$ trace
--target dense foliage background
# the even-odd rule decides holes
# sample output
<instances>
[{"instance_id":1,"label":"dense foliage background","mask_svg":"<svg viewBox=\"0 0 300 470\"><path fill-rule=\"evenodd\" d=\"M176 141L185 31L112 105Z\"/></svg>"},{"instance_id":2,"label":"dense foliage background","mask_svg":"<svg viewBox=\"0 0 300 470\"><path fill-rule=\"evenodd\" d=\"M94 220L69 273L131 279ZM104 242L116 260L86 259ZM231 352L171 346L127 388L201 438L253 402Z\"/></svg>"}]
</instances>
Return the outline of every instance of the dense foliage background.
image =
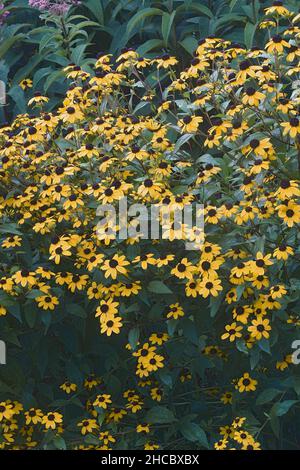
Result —
<instances>
[{"instance_id":1,"label":"dense foliage background","mask_svg":"<svg viewBox=\"0 0 300 470\"><path fill-rule=\"evenodd\" d=\"M27 0L5 0L4 4L3 15L9 13L2 25L0 35L0 79L8 83L9 107L0 109L1 120L7 120L17 113L26 111L26 99L23 92L18 85L21 80L29 76L33 79L32 93L36 90L46 93L51 97L51 104L54 108L67 88L62 76L61 67L73 62L89 70L90 58L94 58L101 51L117 54L125 47L135 47L141 55L153 56L164 51L170 52L180 59L179 68L185 67L194 51L198 40L209 35L216 35L250 47L259 45L268 33L257 28L265 7L272 5L272 0L165 0L161 1L151 0L84 0L79 5L75 5L63 19L30 7ZM286 5L294 11L298 8L298 0L287 0Z\"/></svg>"},{"instance_id":2,"label":"dense foliage background","mask_svg":"<svg viewBox=\"0 0 300 470\"><path fill-rule=\"evenodd\" d=\"M62 15L31 8L26 0L6 1L1 15L0 78L7 83L8 103L1 108L0 159L0 337L8 344L8 364L0 368L1 448L198 449L299 449L300 368L291 362L292 342L299 337L299 135L299 28L298 1L286 1L284 6L295 12L291 18L278 7L265 16L264 10L273 3L255 0L225 1L117 1L85 0ZM201 203L205 206L206 248L187 253L183 242L175 239L158 243L136 237L126 242L110 238L106 231L96 238L96 206L107 201L115 204L126 194L132 202L163 205Z\"/></svg>"}]
</instances>

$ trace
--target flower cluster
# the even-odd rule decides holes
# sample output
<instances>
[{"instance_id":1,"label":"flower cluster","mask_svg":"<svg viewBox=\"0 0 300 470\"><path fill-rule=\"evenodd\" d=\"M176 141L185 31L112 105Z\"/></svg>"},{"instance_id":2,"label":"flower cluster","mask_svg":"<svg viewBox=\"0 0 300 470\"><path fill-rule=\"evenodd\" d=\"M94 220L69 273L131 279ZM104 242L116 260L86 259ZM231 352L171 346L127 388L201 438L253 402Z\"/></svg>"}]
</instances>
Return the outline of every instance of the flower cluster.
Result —
<instances>
[{"instance_id":1,"label":"flower cluster","mask_svg":"<svg viewBox=\"0 0 300 470\"><path fill-rule=\"evenodd\" d=\"M56 0L29 0L29 5L34 8L36 8L42 11L47 11L55 15L61 15L67 13L71 6L80 4L80 0L62 0L64 1Z\"/></svg>"},{"instance_id":2,"label":"flower cluster","mask_svg":"<svg viewBox=\"0 0 300 470\"><path fill-rule=\"evenodd\" d=\"M28 410L11 398L0 403L0 418L6 447L40 446L47 430L47 445L60 446L64 435L68 447L108 448L125 445L121 437L126 433L131 447L149 449L171 446L171 438L179 448L190 440L201 447L213 447L218 437L213 429L252 409L251 428L257 434L267 416L260 435L266 449L269 444L268 425L296 404L300 386L291 357L291 342L297 337L299 294L299 241L300 97L298 83L300 72L300 15L287 14L279 1L266 11L274 19L264 21L261 26L270 28L270 39L264 48L246 49L228 40L211 37L201 40L189 67L180 72L177 59L166 54L154 59L143 58L133 49L125 49L115 61L109 54L98 56L93 71L71 64L63 70L71 86L57 111L48 111L48 98L36 92L28 101L33 113L19 115L12 124L0 128L0 220L1 246L0 315L11 342L18 345L19 340L11 336L11 330L29 326L33 333L16 335L25 349L34 335L42 334L36 360L41 378L58 384L56 392L49 392L46 381L39 394L41 403L36 404L31 391L27 393ZM98 207L108 203L116 206L125 195L129 202L160 207L159 223L169 234L162 240L145 240L134 216L128 224L136 228L135 235L125 240L118 238L119 227L108 222L99 229ZM172 209L199 203L204 207L205 232L203 244L193 251L188 251L172 218ZM231 438L245 449L260 449L252 434L240 428L245 419L240 417L237 425L222 429L223 437L214 448L228 448ZM280 394L269 415L261 405L272 402ZM92 374L82 387L92 394L78 391L87 372ZM188 237L191 241L197 238L197 227L191 227ZM20 427L16 415L24 414L25 424ZM54 400L60 394L71 396L69 400ZM170 443L163 444L165 426ZM69 410L68 405L75 406L76 415ZM49 349L44 335L51 338ZM44 358L51 355L51 364Z\"/></svg>"},{"instance_id":3,"label":"flower cluster","mask_svg":"<svg viewBox=\"0 0 300 470\"><path fill-rule=\"evenodd\" d=\"M5 10L5 6L4 3L0 3L0 26L2 26L5 22L6 19L9 15L10 14L9 11Z\"/></svg>"},{"instance_id":4,"label":"flower cluster","mask_svg":"<svg viewBox=\"0 0 300 470\"><path fill-rule=\"evenodd\" d=\"M261 448L260 443L256 441L256 440L252 434L246 430L241 428L243 427L246 421L246 417L235 417L231 425L222 426L219 430L221 439L215 443L214 448L217 450L222 450L226 449L235 450L260 450ZM234 447L230 446L233 445Z\"/></svg>"}]
</instances>

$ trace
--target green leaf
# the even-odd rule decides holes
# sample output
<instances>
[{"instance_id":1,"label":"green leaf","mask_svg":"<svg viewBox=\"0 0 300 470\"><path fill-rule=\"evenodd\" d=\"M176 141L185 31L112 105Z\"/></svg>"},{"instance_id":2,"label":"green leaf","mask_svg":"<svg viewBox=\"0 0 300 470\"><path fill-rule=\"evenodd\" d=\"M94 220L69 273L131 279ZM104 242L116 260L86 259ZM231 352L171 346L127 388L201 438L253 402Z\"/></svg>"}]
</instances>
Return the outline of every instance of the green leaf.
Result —
<instances>
[{"instance_id":1,"label":"green leaf","mask_svg":"<svg viewBox=\"0 0 300 470\"><path fill-rule=\"evenodd\" d=\"M77 316L81 318L85 318L87 317L87 313L85 309L81 306L77 304L72 303L72 304L67 305L66 310L69 313L73 315Z\"/></svg>"},{"instance_id":2,"label":"green leaf","mask_svg":"<svg viewBox=\"0 0 300 470\"><path fill-rule=\"evenodd\" d=\"M236 23L240 23L245 22L246 18L246 17L239 15L229 13L229 14L222 15L218 20L213 23L213 31L210 32L212 33L216 33L220 31L222 27L228 26L229 24L232 28L235 22Z\"/></svg>"},{"instance_id":3,"label":"green leaf","mask_svg":"<svg viewBox=\"0 0 300 470\"><path fill-rule=\"evenodd\" d=\"M148 52L153 50L154 49L162 48L164 46L164 42L160 39L150 39L137 48L137 51L141 57L145 56Z\"/></svg>"},{"instance_id":4,"label":"green leaf","mask_svg":"<svg viewBox=\"0 0 300 470\"><path fill-rule=\"evenodd\" d=\"M60 450L66 450L67 448L67 446L65 440L60 436L56 436L53 441L53 443L56 448Z\"/></svg>"},{"instance_id":5,"label":"green leaf","mask_svg":"<svg viewBox=\"0 0 300 470\"><path fill-rule=\"evenodd\" d=\"M176 10L174 10L171 14L167 13L163 13L162 20L162 34L164 41L165 46L168 47L168 43L169 37L176 14Z\"/></svg>"},{"instance_id":6,"label":"green leaf","mask_svg":"<svg viewBox=\"0 0 300 470\"><path fill-rule=\"evenodd\" d=\"M279 438L280 430L280 423L278 418L273 410L272 410L270 414L270 422L271 428L276 437Z\"/></svg>"},{"instance_id":7,"label":"green leaf","mask_svg":"<svg viewBox=\"0 0 300 470\"><path fill-rule=\"evenodd\" d=\"M257 24L253 24L249 22L248 22L245 27L244 34L244 41L247 48L251 48L253 46L253 42L255 34L257 28Z\"/></svg>"},{"instance_id":8,"label":"green leaf","mask_svg":"<svg viewBox=\"0 0 300 470\"><path fill-rule=\"evenodd\" d=\"M220 295L217 297L211 297L210 302L210 315L211 317L215 317L221 306L223 299L224 298Z\"/></svg>"},{"instance_id":9,"label":"green leaf","mask_svg":"<svg viewBox=\"0 0 300 470\"><path fill-rule=\"evenodd\" d=\"M58 78L65 77L64 72L61 70L55 70L57 71L53 71L47 78L44 85L44 92L47 93L47 92L50 87Z\"/></svg>"},{"instance_id":10,"label":"green leaf","mask_svg":"<svg viewBox=\"0 0 300 470\"><path fill-rule=\"evenodd\" d=\"M272 388L268 389L267 389L260 393L256 401L257 406L258 405L262 405L271 401L280 393L280 390Z\"/></svg>"},{"instance_id":11,"label":"green leaf","mask_svg":"<svg viewBox=\"0 0 300 470\"><path fill-rule=\"evenodd\" d=\"M175 145L174 152L175 153L186 143L192 138L195 136L192 134L184 134L184 135L180 137L177 141Z\"/></svg>"},{"instance_id":12,"label":"green leaf","mask_svg":"<svg viewBox=\"0 0 300 470\"><path fill-rule=\"evenodd\" d=\"M231 1L229 6L231 11L232 11L235 6L239 0L231 0Z\"/></svg>"},{"instance_id":13,"label":"green leaf","mask_svg":"<svg viewBox=\"0 0 300 470\"><path fill-rule=\"evenodd\" d=\"M156 424L171 423L176 421L176 419L172 411L167 408L163 406L156 406L151 409L150 409L146 415L145 420L148 423L152 424Z\"/></svg>"},{"instance_id":14,"label":"green leaf","mask_svg":"<svg viewBox=\"0 0 300 470\"><path fill-rule=\"evenodd\" d=\"M191 36L188 36L178 43L192 56L197 47L198 43L195 37Z\"/></svg>"},{"instance_id":15,"label":"green leaf","mask_svg":"<svg viewBox=\"0 0 300 470\"><path fill-rule=\"evenodd\" d=\"M129 343L132 349L135 350L137 346L140 334L140 331L138 327L134 327L136 328L133 328L129 331L128 338Z\"/></svg>"},{"instance_id":16,"label":"green leaf","mask_svg":"<svg viewBox=\"0 0 300 470\"><path fill-rule=\"evenodd\" d=\"M178 11L182 10L186 10L196 12L206 16L212 19L214 18L214 13L206 6L201 4L195 3L191 3L187 5L184 5L178 8Z\"/></svg>"},{"instance_id":17,"label":"green leaf","mask_svg":"<svg viewBox=\"0 0 300 470\"><path fill-rule=\"evenodd\" d=\"M85 49L87 48L88 44L81 44L76 47L72 49L71 57L75 64L76 64L80 65L83 59L84 59Z\"/></svg>"},{"instance_id":18,"label":"green leaf","mask_svg":"<svg viewBox=\"0 0 300 470\"><path fill-rule=\"evenodd\" d=\"M136 13L132 18L128 21L126 31L128 36L131 34L135 27L145 19L152 16L163 15L164 13L161 9L155 8L144 8Z\"/></svg>"},{"instance_id":19,"label":"green leaf","mask_svg":"<svg viewBox=\"0 0 300 470\"><path fill-rule=\"evenodd\" d=\"M269 341L267 339L263 338L264 339L261 339L258 343L259 348L263 351L269 354L271 354L270 345Z\"/></svg>"},{"instance_id":20,"label":"green leaf","mask_svg":"<svg viewBox=\"0 0 300 470\"><path fill-rule=\"evenodd\" d=\"M293 379L293 387L298 396L300 396L300 377L296 376Z\"/></svg>"},{"instance_id":21,"label":"green leaf","mask_svg":"<svg viewBox=\"0 0 300 470\"><path fill-rule=\"evenodd\" d=\"M299 402L298 400L285 400L287 401L280 402L275 404L272 409L276 416L282 416L288 412L291 407L295 404Z\"/></svg>"},{"instance_id":22,"label":"green leaf","mask_svg":"<svg viewBox=\"0 0 300 470\"><path fill-rule=\"evenodd\" d=\"M37 289L33 289L25 295L29 299L34 299L38 297L44 296L46 294L41 291Z\"/></svg>"},{"instance_id":23,"label":"green leaf","mask_svg":"<svg viewBox=\"0 0 300 470\"><path fill-rule=\"evenodd\" d=\"M90 9L88 10L90 11L102 26L104 23L104 13L103 9L102 2L98 0L85 0L84 5L84 7Z\"/></svg>"},{"instance_id":24,"label":"green leaf","mask_svg":"<svg viewBox=\"0 0 300 470\"><path fill-rule=\"evenodd\" d=\"M22 89L17 85L15 86L14 86L9 90L8 95L12 97L13 100L16 104L16 108L18 112L25 113L26 111L26 102L24 97L24 93Z\"/></svg>"},{"instance_id":25,"label":"green leaf","mask_svg":"<svg viewBox=\"0 0 300 470\"><path fill-rule=\"evenodd\" d=\"M151 292L159 294L172 294L173 292L161 281L151 281L148 285L148 290Z\"/></svg>"},{"instance_id":26,"label":"green leaf","mask_svg":"<svg viewBox=\"0 0 300 470\"><path fill-rule=\"evenodd\" d=\"M31 307L33 306L31 305L29 305L25 307L24 312L25 318L27 323L30 328L33 328L35 325L37 317L37 311Z\"/></svg>"},{"instance_id":27,"label":"green leaf","mask_svg":"<svg viewBox=\"0 0 300 470\"><path fill-rule=\"evenodd\" d=\"M172 377L168 372L163 369L161 370L160 370L158 374L159 378L165 385L171 389L172 389L173 383Z\"/></svg>"},{"instance_id":28,"label":"green leaf","mask_svg":"<svg viewBox=\"0 0 300 470\"><path fill-rule=\"evenodd\" d=\"M198 425L196 423L188 422L184 422L180 428L180 431L183 436L184 437L189 441L193 442L197 442L206 448L209 448L209 445L206 434L202 428Z\"/></svg>"},{"instance_id":29,"label":"green leaf","mask_svg":"<svg viewBox=\"0 0 300 470\"><path fill-rule=\"evenodd\" d=\"M25 35L21 33L7 39L1 43L0 48L0 58L2 58L6 53L9 50L13 47L13 45L21 39L25 37Z\"/></svg>"},{"instance_id":30,"label":"green leaf","mask_svg":"<svg viewBox=\"0 0 300 470\"><path fill-rule=\"evenodd\" d=\"M18 235L22 236L23 235L21 231L17 229L17 225L15 224L5 224L5 226L0 227L0 233L5 233L9 234Z\"/></svg>"},{"instance_id":31,"label":"green leaf","mask_svg":"<svg viewBox=\"0 0 300 470\"><path fill-rule=\"evenodd\" d=\"M259 363L260 357L260 352L258 348L256 347L255 347L250 350L250 364L251 370L254 370L258 363Z\"/></svg>"}]
</instances>

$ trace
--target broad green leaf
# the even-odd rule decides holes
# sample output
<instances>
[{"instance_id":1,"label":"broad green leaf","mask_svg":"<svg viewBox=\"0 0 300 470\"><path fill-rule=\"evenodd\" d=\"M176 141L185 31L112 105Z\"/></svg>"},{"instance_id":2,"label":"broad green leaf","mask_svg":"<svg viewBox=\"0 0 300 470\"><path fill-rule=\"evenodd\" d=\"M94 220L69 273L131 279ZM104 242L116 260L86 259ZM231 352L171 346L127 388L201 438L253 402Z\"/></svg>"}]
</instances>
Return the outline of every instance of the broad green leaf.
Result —
<instances>
[{"instance_id":1,"label":"broad green leaf","mask_svg":"<svg viewBox=\"0 0 300 470\"><path fill-rule=\"evenodd\" d=\"M180 6L178 9L178 11L186 10L196 12L206 16L210 18L212 18L214 17L214 13L206 6L200 3L192 2L194 3L190 3L187 5Z\"/></svg>"},{"instance_id":2,"label":"broad green leaf","mask_svg":"<svg viewBox=\"0 0 300 470\"><path fill-rule=\"evenodd\" d=\"M170 294L174 293L170 290L168 286L167 286L161 281L151 281L148 285L148 290L155 293L160 294Z\"/></svg>"},{"instance_id":3,"label":"broad green leaf","mask_svg":"<svg viewBox=\"0 0 300 470\"><path fill-rule=\"evenodd\" d=\"M209 445L206 434L202 428L198 425L196 423L188 422L184 422L180 428L180 431L183 436L189 441L193 442L197 442L206 448L209 448Z\"/></svg>"},{"instance_id":4,"label":"broad green leaf","mask_svg":"<svg viewBox=\"0 0 300 470\"><path fill-rule=\"evenodd\" d=\"M98 0L85 0L84 5L84 7L89 9L89 10L94 16L98 21L102 26L104 23L104 13L102 3L102 1Z\"/></svg>"},{"instance_id":5,"label":"broad green leaf","mask_svg":"<svg viewBox=\"0 0 300 470\"><path fill-rule=\"evenodd\" d=\"M178 43L192 56L197 47L198 43L195 37L191 36L188 36Z\"/></svg>"},{"instance_id":6,"label":"broad green leaf","mask_svg":"<svg viewBox=\"0 0 300 470\"><path fill-rule=\"evenodd\" d=\"M153 424L157 424L172 423L176 421L176 419L172 411L167 408L163 406L154 406L154 407L150 409L146 415L145 420L148 423Z\"/></svg>"},{"instance_id":7,"label":"broad green leaf","mask_svg":"<svg viewBox=\"0 0 300 470\"><path fill-rule=\"evenodd\" d=\"M281 391L277 389L271 388L269 389L267 389L260 393L256 401L256 404L259 405L263 405L273 400Z\"/></svg>"},{"instance_id":8,"label":"broad green leaf","mask_svg":"<svg viewBox=\"0 0 300 470\"><path fill-rule=\"evenodd\" d=\"M144 56L149 52L155 49L162 48L164 44L162 40L160 39L150 39L137 48L137 52L143 57Z\"/></svg>"},{"instance_id":9,"label":"broad green leaf","mask_svg":"<svg viewBox=\"0 0 300 470\"><path fill-rule=\"evenodd\" d=\"M171 13L172 14L167 13L163 13L162 18L162 34L164 41L165 46L168 47L169 36L171 31L176 13L176 10Z\"/></svg>"},{"instance_id":10,"label":"broad green leaf","mask_svg":"<svg viewBox=\"0 0 300 470\"><path fill-rule=\"evenodd\" d=\"M245 27L244 34L244 41L247 48L251 48L253 46L253 42L257 26L257 24L253 24L249 22L248 22Z\"/></svg>"},{"instance_id":11,"label":"broad green leaf","mask_svg":"<svg viewBox=\"0 0 300 470\"><path fill-rule=\"evenodd\" d=\"M128 21L126 31L128 36L131 34L134 29L135 28L145 19L152 16L163 15L163 10L156 8L144 8L136 13L132 18Z\"/></svg>"},{"instance_id":12,"label":"broad green leaf","mask_svg":"<svg viewBox=\"0 0 300 470\"><path fill-rule=\"evenodd\" d=\"M294 404L299 403L299 401L297 400L288 400L284 401L277 403L273 406L273 410L276 416L280 417L287 413Z\"/></svg>"},{"instance_id":13,"label":"broad green leaf","mask_svg":"<svg viewBox=\"0 0 300 470\"><path fill-rule=\"evenodd\" d=\"M66 450L67 448L67 446L65 441L62 436L57 436L53 439L53 443L56 448L60 450Z\"/></svg>"},{"instance_id":14,"label":"broad green leaf","mask_svg":"<svg viewBox=\"0 0 300 470\"><path fill-rule=\"evenodd\" d=\"M8 50L12 48L16 42L17 43L20 40L25 37L25 35L21 33L18 34L7 39L0 44L0 58L4 57L4 56Z\"/></svg>"}]
</instances>

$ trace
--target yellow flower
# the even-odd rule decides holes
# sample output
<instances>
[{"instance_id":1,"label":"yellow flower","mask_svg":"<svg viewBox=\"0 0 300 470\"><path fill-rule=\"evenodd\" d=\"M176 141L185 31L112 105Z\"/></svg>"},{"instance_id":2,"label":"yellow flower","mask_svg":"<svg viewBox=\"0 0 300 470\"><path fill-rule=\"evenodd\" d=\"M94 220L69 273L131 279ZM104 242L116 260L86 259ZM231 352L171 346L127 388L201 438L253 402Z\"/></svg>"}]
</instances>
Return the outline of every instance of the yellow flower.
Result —
<instances>
[{"instance_id":1,"label":"yellow flower","mask_svg":"<svg viewBox=\"0 0 300 470\"><path fill-rule=\"evenodd\" d=\"M47 429L52 429L52 430L56 429L59 424L60 426L62 422L62 418L63 418L61 414L57 412L50 412L48 413L42 417L42 423L45 427Z\"/></svg>"},{"instance_id":2,"label":"yellow flower","mask_svg":"<svg viewBox=\"0 0 300 470\"><path fill-rule=\"evenodd\" d=\"M218 293L223 290L220 279L204 279L203 281L199 283L199 287L198 289L199 293L202 297L206 298L210 295L214 296L212 297L216 297L220 294Z\"/></svg>"},{"instance_id":3,"label":"yellow flower","mask_svg":"<svg viewBox=\"0 0 300 470\"><path fill-rule=\"evenodd\" d=\"M184 118L178 121L178 125L181 129L182 132L190 133L194 133L198 131L199 124L203 122L203 118L199 116L185 116Z\"/></svg>"},{"instance_id":4,"label":"yellow flower","mask_svg":"<svg viewBox=\"0 0 300 470\"><path fill-rule=\"evenodd\" d=\"M85 419L77 424L77 426L81 428L81 433L82 435L86 435L87 433L91 433L95 430L93 429L98 429L98 424L97 424L95 419Z\"/></svg>"},{"instance_id":5,"label":"yellow flower","mask_svg":"<svg viewBox=\"0 0 300 470\"><path fill-rule=\"evenodd\" d=\"M29 410L24 413L25 418L26 422L26 425L30 425L31 423L35 425L41 422L42 420L43 414L41 410L40 409L30 408Z\"/></svg>"},{"instance_id":6,"label":"yellow flower","mask_svg":"<svg viewBox=\"0 0 300 470\"><path fill-rule=\"evenodd\" d=\"M38 307L42 308L44 310L54 310L55 308L59 303L58 298L54 296L46 295L38 297L35 299L38 304Z\"/></svg>"},{"instance_id":7,"label":"yellow flower","mask_svg":"<svg viewBox=\"0 0 300 470\"><path fill-rule=\"evenodd\" d=\"M180 317L184 316L184 312L182 307L178 304L180 303L174 303L176 304L172 304L169 306L169 310L167 314L167 318L172 318L176 320Z\"/></svg>"},{"instance_id":8,"label":"yellow flower","mask_svg":"<svg viewBox=\"0 0 300 470\"><path fill-rule=\"evenodd\" d=\"M264 338L268 339L270 335L269 336L269 332L271 329L270 323L268 319L264 319L262 317L255 319L252 321L252 325L248 327L248 331L252 334L250 335L257 340L262 340L260 339Z\"/></svg>"},{"instance_id":9,"label":"yellow flower","mask_svg":"<svg viewBox=\"0 0 300 470\"><path fill-rule=\"evenodd\" d=\"M281 53L280 54L284 52L284 48L289 48L290 46L290 44L286 41L279 35L276 35L271 38L271 39L266 45L266 49L268 53L274 53L272 52L279 53Z\"/></svg>"},{"instance_id":10,"label":"yellow flower","mask_svg":"<svg viewBox=\"0 0 300 470\"><path fill-rule=\"evenodd\" d=\"M21 245L22 238L16 235L14 236L10 236L12 237L7 238L3 241L1 246L4 248L9 248L22 246Z\"/></svg>"},{"instance_id":11,"label":"yellow flower","mask_svg":"<svg viewBox=\"0 0 300 470\"><path fill-rule=\"evenodd\" d=\"M14 415L13 405L9 403L5 402L0 402L0 422L4 421L3 420L3 419L8 420Z\"/></svg>"},{"instance_id":12,"label":"yellow flower","mask_svg":"<svg viewBox=\"0 0 300 470\"><path fill-rule=\"evenodd\" d=\"M221 399L222 403L227 404L232 404L232 402L233 396L231 392L225 392L221 397Z\"/></svg>"},{"instance_id":13,"label":"yellow flower","mask_svg":"<svg viewBox=\"0 0 300 470\"><path fill-rule=\"evenodd\" d=\"M59 387L68 394L70 394L72 392L76 392L77 388L77 386L76 384L69 381L66 381Z\"/></svg>"},{"instance_id":14,"label":"yellow flower","mask_svg":"<svg viewBox=\"0 0 300 470\"><path fill-rule=\"evenodd\" d=\"M237 326L237 323L235 322L233 323L225 326L226 333L224 333L221 337L222 340L229 339L230 343L231 342L235 341L236 338L241 338L242 336L242 334L240 333L243 328L242 326Z\"/></svg>"},{"instance_id":15,"label":"yellow flower","mask_svg":"<svg viewBox=\"0 0 300 470\"><path fill-rule=\"evenodd\" d=\"M263 100L265 99L265 95L262 93L256 90L252 87L248 87L245 91L245 93L242 99L242 103L246 105L249 104L250 106L254 106L258 107Z\"/></svg>"},{"instance_id":16,"label":"yellow flower","mask_svg":"<svg viewBox=\"0 0 300 470\"><path fill-rule=\"evenodd\" d=\"M284 6L283 7L283 2L279 0L275 0L277 1L274 1L272 6L266 8L265 10L265 14L267 15L276 14L274 15L284 16L288 16L291 14L289 10Z\"/></svg>"},{"instance_id":17,"label":"yellow flower","mask_svg":"<svg viewBox=\"0 0 300 470\"><path fill-rule=\"evenodd\" d=\"M105 273L105 278L109 278L110 277L115 280L119 274L127 275L127 268L124 266L128 266L130 264L126 259L124 255L114 255L111 259L107 260L106 259L101 267L101 268Z\"/></svg>"},{"instance_id":18,"label":"yellow flower","mask_svg":"<svg viewBox=\"0 0 300 470\"><path fill-rule=\"evenodd\" d=\"M93 406L105 409L109 408L108 407L108 405L112 403L111 396L112 395L106 394L100 394L102 395L97 395L96 399L93 403Z\"/></svg>"},{"instance_id":19,"label":"yellow flower","mask_svg":"<svg viewBox=\"0 0 300 470\"><path fill-rule=\"evenodd\" d=\"M250 373L244 373L242 377L238 380L236 387L240 393L254 391L256 390L257 381L256 380L251 378L249 374Z\"/></svg>"},{"instance_id":20,"label":"yellow flower","mask_svg":"<svg viewBox=\"0 0 300 470\"><path fill-rule=\"evenodd\" d=\"M278 246L278 248L275 248L273 255L274 257L275 258L279 260L284 260L285 262L288 258L288 257L293 255L294 253L293 247L282 244L283 245Z\"/></svg>"},{"instance_id":21,"label":"yellow flower","mask_svg":"<svg viewBox=\"0 0 300 470\"><path fill-rule=\"evenodd\" d=\"M16 284L20 284L23 287L29 286L29 287L35 284L36 280L34 276L35 276L35 273L30 271L26 269L22 269L22 270L16 272L12 277L14 280Z\"/></svg>"},{"instance_id":22,"label":"yellow flower","mask_svg":"<svg viewBox=\"0 0 300 470\"><path fill-rule=\"evenodd\" d=\"M300 122L299 118L295 117L291 117L291 119L287 122L280 123L283 128L283 135L287 135L289 134L291 138L295 139L300 132Z\"/></svg>"},{"instance_id":23,"label":"yellow flower","mask_svg":"<svg viewBox=\"0 0 300 470\"><path fill-rule=\"evenodd\" d=\"M23 79L19 84L19 86L24 90L28 90L26 89L32 88L33 84L32 80L27 78L28 79Z\"/></svg>"},{"instance_id":24,"label":"yellow flower","mask_svg":"<svg viewBox=\"0 0 300 470\"><path fill-rule=\"evenodd\" d=\"M153 254L151 253L147 254L145 254L138 256L135 259L134 257L133 263L138 263L141 265L142 269L146 270L148 267L148 265L155 265L156 263L156 261Z\"/></svg>"},{"instance_id":25,"label":"yellow flower","mask_svg":"<svg viewBox=\"0 0 300 470\"><path fill-rule=\"evenodd\" d=\"M100 322L102 317L109 315L114 315L118 313L118 308L119 304L118 302L114 302L112 298L107 300L108 301L102 300L96 310L96 314L95 317L99 317L100 315Z\"/></svg>"},{"instance_id":26,"label":"yellow flower","mask_svg":"<svg viewBox=\"0 0 300 470\"><path fill-rule=\"evenodd\" d=\"M42 106L44 103L48 103L49 99L48 97L40 95L42 94L38 92L35 92L34 95L35 96L28 101L28 106L34 105L38 106Z\"/></svg>"},{"instance_id":27,"label":"yellow flower","mask_svg":"<svg viewBox=\"0 0 300 470\"><path fill-rule=\"evenodd\" d=\"M101 333L105 333L108 337L112 335L112 333L117 334L121 333L120 332L120 328L122 327L122 321L121 317L116 317L112 314L101 315L100 319Z\"/></svg>"},{"instance_id":28,"label":"yellow flower","mask_svg":"<svg viewBox=\"0 0 300 470\"><path fill-rule=\"evenodd\" d=\"M142 433L146 434L150 433L150 425L146 424L138 424L136 427L136 432L138 433Z\"/></svg>"},{"instance_id":29,"label":"yellow flower","mask_svg":"<svg viewBox=\"0 0 300 470\"><path fill-rule=\"evenodd\" d=\"M176 266L176 267L171 270L171 273L180 279L185 279L192 280L193 276L193 274L196 270L196 269L195 265L194 267L191 262L189 262L187 258L183 258Z\"/></svg>"},{"instance_id":30,"label":"yellow flower","mask_svg":"<svg viewBox=\"0 0 300 470\"><path fill-rule=\"evenodd\" d=\"M5 307L0 305L0 316L5 316L7 313L7 311Z\"/></svg>"},{"instance_id":31,"label":"yellow flower","mask_svg":"<svg viewBox=\"0 0 300 470\"><path fill-rule=\"evenodd\" d=\"M287 204L283 204L278 206L277 208L278 212L278 216L283 219L283 221L289 226L287 227L292 227L296 224L300 224L300 206L296 204L296 203L292 201L288 201Z\"/></svg>"},{"instance_id":32,"label":"yellow flower","mask_svg":"<svg viewBox=\"0 0 300 470\"><path fill-rule=\"evenodd\" d=\"M221 440L220 440L214 444L215 451L216 450L225 450L227 448L228 440L224 439L223 439Z\"/></svg>"}]
</instances>

